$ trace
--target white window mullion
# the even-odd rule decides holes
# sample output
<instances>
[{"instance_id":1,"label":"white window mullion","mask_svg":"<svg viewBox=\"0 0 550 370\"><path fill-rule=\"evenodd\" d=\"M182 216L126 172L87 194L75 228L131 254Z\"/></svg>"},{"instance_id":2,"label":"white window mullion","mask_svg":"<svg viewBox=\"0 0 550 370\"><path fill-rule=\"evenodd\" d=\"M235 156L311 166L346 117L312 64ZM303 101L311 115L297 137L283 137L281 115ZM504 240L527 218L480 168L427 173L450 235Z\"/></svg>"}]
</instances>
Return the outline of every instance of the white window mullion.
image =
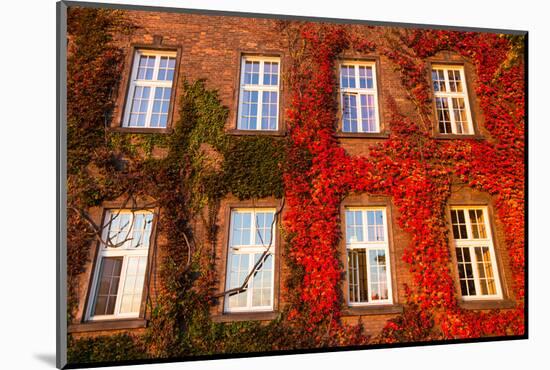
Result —
<instances>
[{"instance_id":1,"label":"white window mullion","mask_svg":"<svg viewBox=\"0 0 550 370\"><path fill-rule=\"evenodd\" d=\"M172 80L158 80L160 69L160 62L162 57L167 57L166 66L168 71L169 60L175 58L176 52L141 50L137 50L135 55L131 73L127 98L123 116L122 126L124 127L151 128L151 120L155 94L157 88L161 87L168 88L172 88L173 84L173 80L178 76L173 75ZM132 115L133 98L134 98L136 87L149 87L149 93L147 105L147 109L145 113L145 119L144 126L130 126L130 122ZM150 80L138 80L139 64L142 56L148 56L154 58L153 72ZM147 63L146 70L148 67ZM158 127L162 128L166 127Z\"/></svg>"},{"instance_id":2,"label":"white window mullion","mask_svg":"<svg viewBox=\"0 0 550 370\"><path fill-rule=\"evenodd\" d=\"M386 280L386 284L388 291L388 297L387 299L391 302L393 302L393 294L391 280L391 275L392 277L391 270L390 256L389 247L389 229L386 211L385 210L382 214L384 226L384 248L385 258Z\"/></svg>"},{"instance_id":3,"label":"white window mullion","mask_svg":"<svg viewBox=\"0 0 550 370\"><path fill-rule=\"evenodd\" d=\"M467 248L469 248L471 257L472 268L474 280L474 283L476 291L476 296L482 295L481 294L481 290L480 277L478 269L478 265L477 256L475 253L475 249L478 247L471 246Z\"/></svg>"},{"instance_id":4,"label":"white window mullion","mask_svg":"<svg viewBox=\"0 0 550 370\"><path fill-rule=\"evenodd\" d=\"M121 303L123 295L123 291L125 282L128 262L128 258L127 257L123 257L123 259L119 281L116 300L114 311L115 316L119 315L120 313Z\"/></svg>"},{"instance_id":5,"label":"white window mullion","mask_svg":"<svg viewBox=\"0 0 550 370\"><path fill-rule=\"evenodd\" d=\"M367 285L366 289L367 293L367 302L371 303L372 302L371 295L372 295L371 286L372 279L371 272L370 258L369 257L371 248L365 248L366 267L367 271Z\"/></svg>"},{"instance_id":6,"label":"white window mullion","mask_svg":"<svg viewBox=\"0 0 550 370\"><path fill-rule=\"evenodd\" d=\"M453 97L449 94L446 98L448 103L449 114L451 125L451 133L453 134L457 134L457 129L456 122L454 114L454 108L452 98Z\"/></svg>"},{"instance_id":7,"label":"white window mullion","mask_svg":"<svg viewBox=\"0 0 550 370\"><path fill-rule=\"evenodd\" d=\"M254 277L252 275L248 282L246 289L247 295L247 307L253 307L252 303L253 287L253 281ZM252 271L255 263L254 264L255 254L253 253L249 253L249 261L248 272L247 276Z\"/></svg>"}]
</instances>

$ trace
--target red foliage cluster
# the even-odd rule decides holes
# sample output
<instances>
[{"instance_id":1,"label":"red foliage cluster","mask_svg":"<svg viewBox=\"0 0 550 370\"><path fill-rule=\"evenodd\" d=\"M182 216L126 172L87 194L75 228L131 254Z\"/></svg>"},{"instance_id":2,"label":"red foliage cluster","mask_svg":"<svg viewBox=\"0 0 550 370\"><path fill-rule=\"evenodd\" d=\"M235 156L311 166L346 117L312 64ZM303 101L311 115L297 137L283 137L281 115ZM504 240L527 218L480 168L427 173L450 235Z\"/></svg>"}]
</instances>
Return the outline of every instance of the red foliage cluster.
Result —
<instances>
[{"instance_id":1,"label":"red foliage cluster","mask_svg":"<svg viewBox=\"0 0 550 370\"><path fill-rule=\"evenodd\" d=\"M432 334L427 329L436 324L444 338L459 338L523 333L524 252L524 126L523 65L521 61L506 67L511 45L508 39L495 34L416 30L401 32L398 46L379 50L396 64L401 73L403 86L418 109L418 122L404 117L391 97L387 101L393 115L390 125L390 138L381 144L373 145L368 158L349 156L333 137L336 111L334 62L339 53L347 48L372 50L375 46L355 35L348 34L342 26L305 24L299 29L306 49L294 62L291 73L292 104L287 113L290 139L288 165L284 176L288 211L285 216L284 225L290 237L288 257L304 273L294 290L296 303L288 318L305 320L310 330L329 317L331 322L339 321L341 303L340 284L342 273L337 247L341 235L339 209L342 198L351 192L389 195L399 210L399 226L411 234L412 240L402 257L409 266L414 279L414 287L406 288L409 307L416 307L388 323L378 340L385 342L430 339ZM450 267L451 260L444 209L449 196L453 177L457 177L471 186L491 194L494 198L499 220L505 227L506 245L510 255L518 308L512 311L493 310L481 312L464 310L459 307ZM451 50L471 60L477 72L477 93L489 138L484 140L437 141L431 135L431 96L424 59L442 50Z\"/></svg>"}]
</instances>

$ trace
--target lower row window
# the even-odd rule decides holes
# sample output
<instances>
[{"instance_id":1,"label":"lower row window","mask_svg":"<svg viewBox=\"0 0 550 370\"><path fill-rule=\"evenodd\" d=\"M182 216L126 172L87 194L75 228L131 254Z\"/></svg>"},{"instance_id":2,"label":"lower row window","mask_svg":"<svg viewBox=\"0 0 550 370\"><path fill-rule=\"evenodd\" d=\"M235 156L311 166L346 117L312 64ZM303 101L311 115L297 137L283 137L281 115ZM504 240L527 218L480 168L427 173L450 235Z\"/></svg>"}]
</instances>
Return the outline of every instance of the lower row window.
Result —
<instances>
[{"instance_id":1,"label":"lower row window","mask_svg":"<svg viewBox=\"0 0 550 370\"><path fill-rule=\"evenodd\" d=\"M385 208L348 208L345 213L347 258L348 265L347 272L348 276L349 306L389 303L392 301L390 273L386 214Z\"/></svg>"},{"instance_id":2,"label":"lower row window","mask_svg":"<svg viewBox=\"0 0 550 370\"><path fill-rule=\"evenodd\" d=\"M88 319L93 320L120 318L134 318L139 316L142 300L142 295L144 284L153 219L153 211L109 210L105 215L103 222L102 242L99 248L95 271L93 277L90 301L87 314Z\"/></svg>"},{"instance_id":3,"label":"lower row window","mask_svg":"<svg viewBox=\"0 0 550 370\"><path fill-rule=\"evenodd\" d=\"M275 209L258 209L233 209L231 213L228 260L226 284L226 291L240 288L247 280L247 285L241 290L234 291L225 297L225 312L254 311L271 311L273 307L274 273L276 235L275 230Z\"/></svg>"},{"instance_id":4,"label":"lower row window","mask_svg":"<svg viewBox=\"0 0 550 370\"><path fill-rule=\"evenodd\" d=\"M93 276L87 318L91 320L138 317L140 313L154 213L150 210L113 210L105 212L102 239ZM225 288L227 292L224 307L225 312L271 311L274 307L274 279L276 248L276 210L271 208L237 208L231 210L230 219L229 246ZM347 207L345 211L345 238L346 242L348 305L353 306L363 306L393 303L387 214L386 207ZM502 295L488 215L487 207L451 207L451 228L456 255L460 290L463 299L501 299Z\"/></svg>"},{"instance_id":5,"label":"lower row window","mask_svg":"<svg viewBox=\"0 0 550 370\"><path fill-rule=\"evenodd\" d=\"M482 299L501 298L502 294L499 282L498 272L490 227L487 224L488 216L486 207L452 207L451 212L452 231L455 247L461 294L464 299Z\"/></svg>"}]
</instances>

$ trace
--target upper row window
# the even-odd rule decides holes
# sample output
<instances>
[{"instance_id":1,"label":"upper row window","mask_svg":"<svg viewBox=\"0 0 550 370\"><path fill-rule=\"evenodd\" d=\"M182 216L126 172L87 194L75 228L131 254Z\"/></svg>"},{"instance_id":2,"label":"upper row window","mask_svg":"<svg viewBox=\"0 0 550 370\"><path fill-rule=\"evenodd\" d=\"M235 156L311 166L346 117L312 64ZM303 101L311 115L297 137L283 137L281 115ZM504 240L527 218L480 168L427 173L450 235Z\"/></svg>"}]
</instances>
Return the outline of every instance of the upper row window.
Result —
<instances>
[{"instance_id":1,"label":"upper row window","mask_svg":"<svg viewBox=\"0 0 550 370\"><path fill-rule=\"evenodd\" d=\"M279 92L280 58L275 58L243 57L241 69L238 121L237 128L240 130L255 130L274 131L278 130Z\"/></svg>"},{"instance_id":2,"label":"upper row window","mask_svg":"<svg viewBox=\"0 0 550 370\"><path fill-rule=\"evenodd\" d=\"M169 51L147 50L137 50L135 54L122 126L132 128L167 128L174 76L176 68L176 53ZM279 131L280 71L280 57L243 56L241 62L237 129L255 131ZM372 61L345 61L339 65L339 76L341 119L341 130L345 133L380 133L381 129L378 105L378 87L376 75L376 63ZM432 72L433 89L437 121L437 130L439 134L469 135L474 133L467 92L465 75L463 66L433 65Z\"/></svg>"},{"instance_id":3,"label":"upper row window","mask_svg":"<svg viewBox=\"0 0 550 370\"><path fill-rule=\"evenodd\" d=\"M473 134L472 120L467 93L463 66L444 66L438 65L433 67L432 72L432 79L438 125L438 130L440 134Z\"/></svg>"},{"instance_id":4,"label":"upper row window","mask_svg":"<svg viewBox=\"0 0 550 370\"><path fill-rule=\"evenodd\" d=\"M380 132L379 118L378 115L377 87L374 61L370 62L350 63L346 62L340 66L340 93L342 112L342 131L356 133L373 133Z\"/></svg>"},{"instance_id":5,"label":"upper row window","mask_svg":"<svg viewBox=\"0 0 550 370\"><path fill-rule=\"evenodd\" d=\"M152 128L166 128L167 126L171 95L176 63L176 52L165 52L142 50L138 50L135 55L131 77L125 116L123 122L123 127Z\"/></svg>"}]
</instances>

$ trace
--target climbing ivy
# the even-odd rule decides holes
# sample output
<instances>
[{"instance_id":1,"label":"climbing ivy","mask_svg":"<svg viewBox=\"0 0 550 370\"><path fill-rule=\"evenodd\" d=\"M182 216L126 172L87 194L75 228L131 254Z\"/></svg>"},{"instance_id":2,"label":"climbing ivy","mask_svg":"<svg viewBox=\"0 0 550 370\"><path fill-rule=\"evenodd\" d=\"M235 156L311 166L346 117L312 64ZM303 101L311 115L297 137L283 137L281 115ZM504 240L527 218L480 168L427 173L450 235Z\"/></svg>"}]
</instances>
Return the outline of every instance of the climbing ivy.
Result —
<instances>
[{"instance_id":1,"label":"climbing ivy","mask_svg":"<svg viewBox=\"0 0 550 370\"><path fill-rule=\"evenodd\" d=\"M141 334L102 335L92 338L69 336L69 362L78 363L304 348L517 334L523 333L523 197L524 112L522 43L520 39L488 34L417 30L392 30L372 26L362 32L339 25L281 22L276 30L291 35L289 72L290 108L285 114L289 136L240 136L227 134L228 110L205 80L190 81L182 76L174 123L169 134L130 134L106 129L111 124L112 94L117 88L122 70L122 51L113 40L114 33L132 33L135 27L128 23L123 13L109 10L71 8L69 12L68 103L68 208L87 209L126 195L154 200L160 211L157 229L165 241L156 247L152 269L158 272L158 288L146 304L151 320ZM217 218L221 200L231 194L239 199L286 198L283 226L286 247L283 257L290 271L282 286L289 307L283 307L277 318L268 323L250 322L213 323L210 315L217 278L211 246L218 240ZM340 202L350 193L365 193L390 195L400 214L398 225L412 237L402 257L413 277L413 285L405 287L407 300L403 314L388 321L379 335L367 336L361 323L348 325L341 320L343 301L341 286L343 272L338 247L341 237ZM450 269L449 243L444 213L454 176L470 186L494 195L498 216L505 225L518 306L515 310L479 312L462 310L457 304ZM418 114L404 117L391 94L386 99L391 114L389 139L369 147L369 157L350 156L333 136L337 111L335 64L343 50L378 51L390 60L401 77L401 85ZM431 135L430 87L426 80L424 60L442 50L452 50L473 61L479 80L477 92L491 140L435 141ZM77 212L68 212L69 319L71 323L78 303L78 279L86 264L95 235ZM375 44L372 40L384 40L391 48ZM194 234L201 229L206 236Z\"/></svg>"}]
</instances>

